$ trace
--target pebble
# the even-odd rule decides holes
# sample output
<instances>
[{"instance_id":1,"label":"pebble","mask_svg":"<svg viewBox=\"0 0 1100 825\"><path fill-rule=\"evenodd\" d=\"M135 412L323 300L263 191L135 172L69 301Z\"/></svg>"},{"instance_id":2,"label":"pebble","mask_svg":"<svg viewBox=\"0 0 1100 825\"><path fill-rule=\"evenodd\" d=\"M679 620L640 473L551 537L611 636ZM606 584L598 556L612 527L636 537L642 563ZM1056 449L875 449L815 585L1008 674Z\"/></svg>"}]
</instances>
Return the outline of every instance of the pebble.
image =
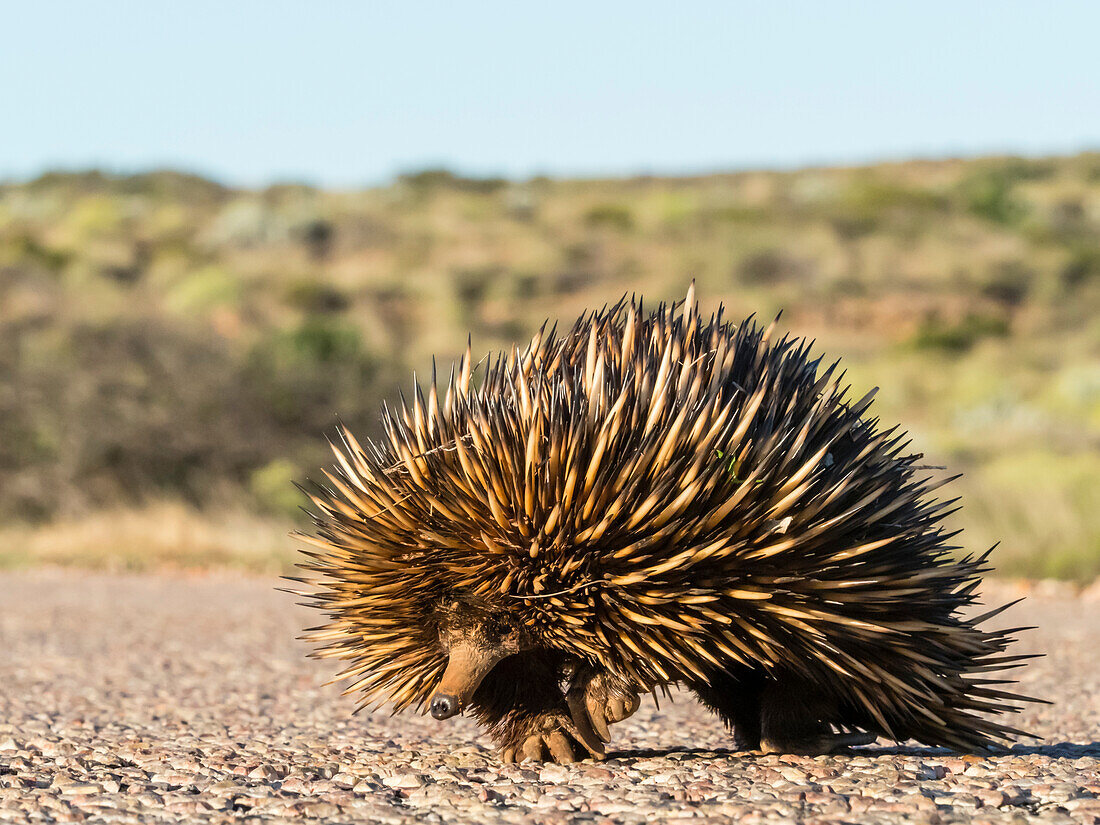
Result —
<instances>
[{"instance_id":1,"label":"pebble","mask_svg":"<svg viewBox=\"0 0 1100 825\"><path fill-rule=\"evenodd\" d=\"M564 766L552 763L544 763L539 772L539 781L543 783L555 783L562 782L568 779L569 775L569 770Z\"/></svg>"},{"instance_id":2,"label":"pebble","mask_svg":"<svg viewBox=\"0 0 1100 825\"><path fill-rule=\"evenodd\" d=\"M566 766L533 763L503 765L471 719L459 718L443 723L415 714L351 713L355 700L323 685L333 670L309 658L295 635L318 618L275 590L276 582L228 574L139 576L34 570L0 575L0 822L58 822L165 823L208 818L256 822L288 819L379 822L384 825L506 823L603 825L657 822L726 823L952 823L1100 825L1100 662L1100 610L1063 590L1041 587L1005 614L1005 625L1036 625L1012 651L1048 653L1019 671L1022 692L1054 700L1055 705L1028 707L1014 722L1042 737L990 756L956 755L936 748L883 743L839 757L737 755L721 723L682 692L658 708L648 698L633 718L615 726L607 760ZM1012 599L1013 585L990 583L992 603Z\"/></svg>"},{"instance_id":3,"label":"pebble","mask_svg":"<svg viewBox=\"0 0 1100 825\"><path fill-rule=\"evenodd\" d=\"M423 779L418 775L409 773L411 774L401 774L383 779L383 784L389 787L401 789L409 789L422 787L424 783Z\"/></svg>"}]
</instances>

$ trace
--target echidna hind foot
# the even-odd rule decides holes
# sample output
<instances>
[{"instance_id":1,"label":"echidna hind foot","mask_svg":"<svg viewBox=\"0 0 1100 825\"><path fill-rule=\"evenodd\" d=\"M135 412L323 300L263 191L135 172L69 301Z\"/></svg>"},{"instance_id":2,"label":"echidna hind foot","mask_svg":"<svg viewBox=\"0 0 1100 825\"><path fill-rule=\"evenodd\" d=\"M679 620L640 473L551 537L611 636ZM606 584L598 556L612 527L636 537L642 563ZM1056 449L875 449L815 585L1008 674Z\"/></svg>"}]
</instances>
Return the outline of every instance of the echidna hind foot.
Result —
<instances>
[{"instance_id":1,"label":"echidna hind foot","mask_svg":"<svg viewBox=\"0 0 1100 825\"><path fill-rule=\"evenodd\" d=\"M876 735L868 733L835 733L830 730L823 730L817 735L804 735L777 739L763 738L756 750L763 754L785 754L809 756L820 756L845 752L850 747L872 744L877 739Z\"/></svg>"},{"instance_id":2,"label":"echidna hind foot","mask_svg":"<svg viewBox=\"0 0 1100 825\"><path fill-rule=\"evenodd\" d=\"M834 732L834 725L842 726L839 709L836 703L824 697L809 686L792 677L777 679L766 678L755 672L734 670L713 675L708 682L691 685L701 702L723 719L734 734L736 747L739 751L769 754L824 755L843 751L849 747L870 744L878 738L875 733L856 731Z\"/></svg>"},{"instance_id":3,"label":"echidna hind foot","mask_svg":"<svg viewBox=\"0 0 1100 825\"><path fill-rule=\"evenodd\" d=\"M861 732L834 732L833 725L840 721L838 704L824 697L809 686L797 680L785 679L775 682L765 681L760 700L760 737L758 749L763 754L789 754L811 756L825 755L843 751L852 746L870 744L877 738L876 734Z\"/></svg>"}]
</instances>

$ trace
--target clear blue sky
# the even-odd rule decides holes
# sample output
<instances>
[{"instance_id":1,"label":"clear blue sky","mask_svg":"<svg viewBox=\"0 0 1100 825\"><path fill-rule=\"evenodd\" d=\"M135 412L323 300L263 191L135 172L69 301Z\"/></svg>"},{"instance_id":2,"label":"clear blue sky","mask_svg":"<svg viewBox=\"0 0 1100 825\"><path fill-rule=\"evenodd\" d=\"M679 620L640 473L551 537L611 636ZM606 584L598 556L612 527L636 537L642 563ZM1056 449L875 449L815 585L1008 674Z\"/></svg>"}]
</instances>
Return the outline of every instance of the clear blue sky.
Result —
<instances>
[{"instance_id":1,"label":"clear blue sky","mask_svg":"<svg viewBox=\"0 0 1100 825\"><path fill-rule=\"evenodd\" d=\"M122 172L169 165L248 185L291 179L341 187L377 183L400 171L443 165L471 174L522 176L694 171L1010 151L1028 154L1071 152L1100 146L1100 3L1094 2L697 2L408 2L148 1L104 3L3 2L4 33L0 34L0 178L28 177L48 168L101 167Z\"/></svg>"}]
</instances>

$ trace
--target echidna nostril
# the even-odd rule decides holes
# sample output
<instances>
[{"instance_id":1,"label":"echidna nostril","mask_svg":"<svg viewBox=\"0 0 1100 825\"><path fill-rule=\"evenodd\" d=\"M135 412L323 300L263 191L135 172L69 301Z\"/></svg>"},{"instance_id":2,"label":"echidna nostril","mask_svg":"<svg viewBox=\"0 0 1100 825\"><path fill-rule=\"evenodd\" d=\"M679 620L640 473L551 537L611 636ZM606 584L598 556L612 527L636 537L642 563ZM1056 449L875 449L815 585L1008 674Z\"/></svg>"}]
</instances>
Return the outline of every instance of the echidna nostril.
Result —
<instances>
[{"instance_id":1,"label":"echidna nostril","mask_svg":"<svg viewBox=\"0 0 1100 825\"><path fill-rule=\"evenodd\" d=\"M430 705L430 712L433 717L439 720L443 720L451 717L457 713L458 707L458 703L455 698L444 694L439 694L432 698Z\"/></svg>"}]
</instances>

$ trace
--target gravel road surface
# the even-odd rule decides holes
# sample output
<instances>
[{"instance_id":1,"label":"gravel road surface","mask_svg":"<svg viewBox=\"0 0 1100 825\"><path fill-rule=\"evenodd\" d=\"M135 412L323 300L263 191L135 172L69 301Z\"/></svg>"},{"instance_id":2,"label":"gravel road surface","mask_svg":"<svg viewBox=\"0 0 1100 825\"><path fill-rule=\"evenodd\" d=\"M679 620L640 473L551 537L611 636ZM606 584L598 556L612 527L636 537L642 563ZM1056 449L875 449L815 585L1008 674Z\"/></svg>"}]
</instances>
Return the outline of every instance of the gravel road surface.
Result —
<instances>
[{"instance_id":1,"label":"gravel road surface","mask_svg":"<svg viewBox=\"0 0 1100 825\"><path fill-rule=\"evenodd\" d=\"M988 759L917 747L869 747L845 756L815 758L736 755L721 724L684 695L658 708L648 699L636 715L613 729L612 753L605 763L501 765L470 720L351 713L353 701L325 682L332 665L306 659L296 632L317 618L274 589L275 581L224 575L128 576L61 571L0 573L0 822L92 821L121 822L316 819L336 822L553 823L669 822L1056 822L1100 824L1100 599L1052 586L1035 588L1030 599L1004 615L1006 623L1037 625L1016 649L1046 652L1047 656L1023 669L1021 689L1056 703L1030 708L1018 720L1043 738ZM1002 583L988 591L991 602L1012 597L1020 588Z\"/></svg>"}]
</instances>

